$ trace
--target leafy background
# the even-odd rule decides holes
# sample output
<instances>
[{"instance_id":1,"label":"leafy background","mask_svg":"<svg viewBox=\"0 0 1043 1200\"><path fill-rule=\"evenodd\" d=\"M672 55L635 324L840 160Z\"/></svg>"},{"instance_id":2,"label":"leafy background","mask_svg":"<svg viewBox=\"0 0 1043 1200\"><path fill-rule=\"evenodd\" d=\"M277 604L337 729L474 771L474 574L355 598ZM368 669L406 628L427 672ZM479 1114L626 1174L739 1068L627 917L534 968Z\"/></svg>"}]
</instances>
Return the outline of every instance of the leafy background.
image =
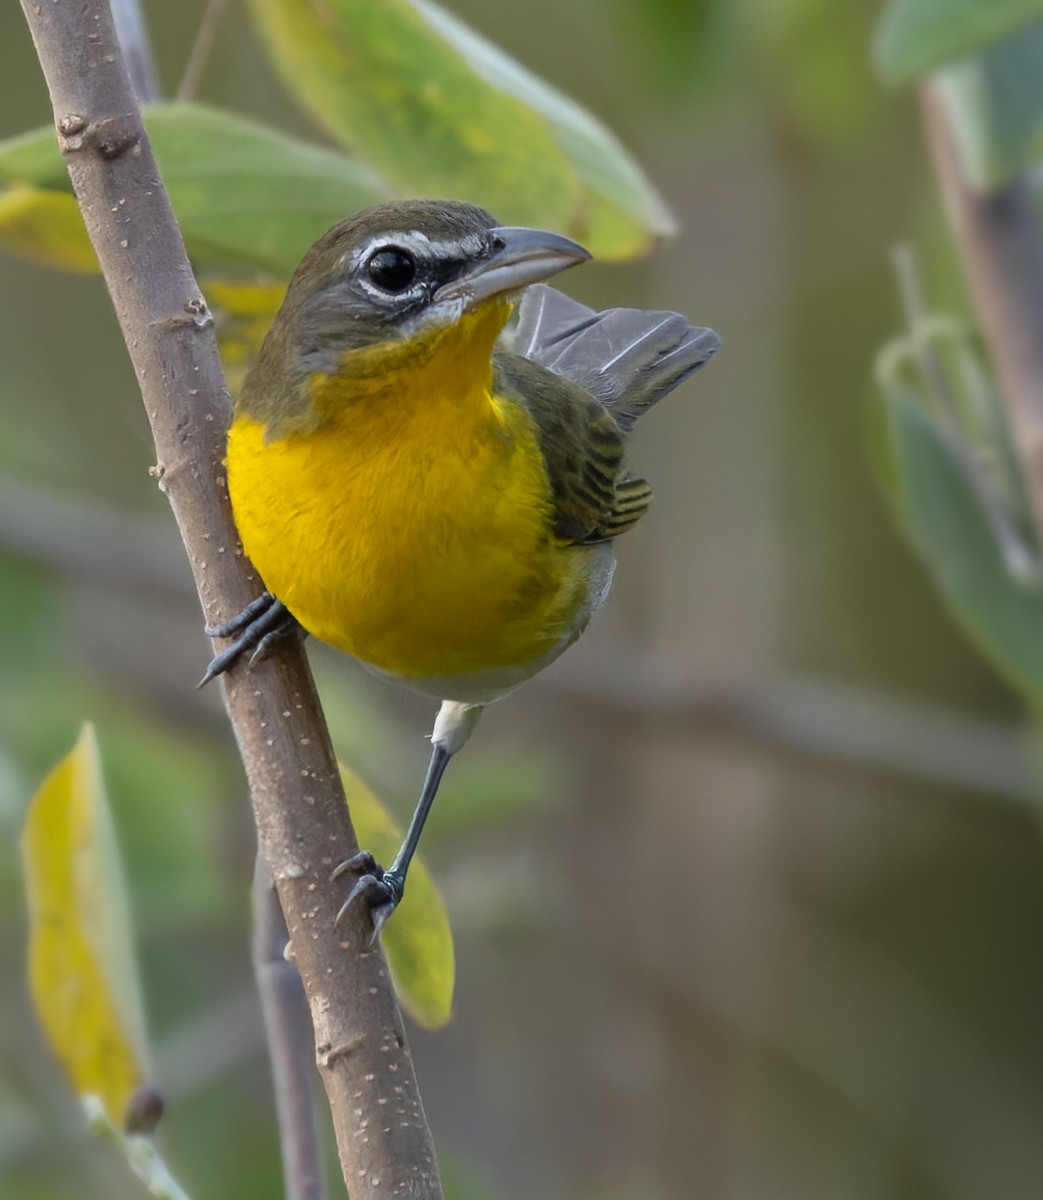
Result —
<instances>
[{"instance_id":1,"label":"leafy background","mask_svg":"<svg viewBox=\"0 0 1043 1200\"><path fill-rule=\"evenodd\" d=\"M916 243L929 293L957 315L966 310L908 92L885 90L871 63L876 1L536 0L525 6L463 0L452 11L601 117L638 156L682 223L681 235L630 266L595 264L569 277L568 288L587 303L674 307L724 333L723 355L640 428L632 455L656 485L655 511L624 543L613 601L580 646L540 680L492 711L450 776L424 846L454 920L458 973L455 1019L445 1032L412 1034L427 1106L455 1200L836 1200L1004 1200L1038 1195L1043 1083L1039 794L1035 731L1020 700L965 640L897 531L869 464L866 412L874 355L902 322L887 251L897 239ZM158 1078L168 1099L163 1150L193 1197L278 1196L281 1182L246 936L253 845L243 786L216 695L193 691L208 650L171 521L150 479L146 423L100 281L43 271L5 256L0 269L0 818L7 833L0 852L0 1192L14 1198L131 1194L121 1163L88 1139L31 1014L24 979L25 919L15 845L28 797L89 716L95 722L135 912ZM404 814L423 771L430 706L364 676L351 662L312 647L339 753ZM322 138L285 96L247 18L231 9L200 97L314 141ZM1 137L45 125L49 109L20 11L0 9ZM146 4L166 89L173 90L203 6ZM925 65L891 61L896 78Z\"/></svg>"}]
</instances>

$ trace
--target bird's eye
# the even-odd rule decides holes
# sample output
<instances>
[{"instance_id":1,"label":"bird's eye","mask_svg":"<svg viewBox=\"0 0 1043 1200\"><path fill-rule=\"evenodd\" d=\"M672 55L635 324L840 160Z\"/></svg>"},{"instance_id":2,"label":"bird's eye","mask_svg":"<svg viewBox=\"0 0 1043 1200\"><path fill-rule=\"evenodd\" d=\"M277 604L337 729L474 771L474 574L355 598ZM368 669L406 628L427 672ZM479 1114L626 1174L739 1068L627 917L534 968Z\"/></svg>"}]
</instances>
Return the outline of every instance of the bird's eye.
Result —
<instances>
[{"instance_id":1,"label":"bird's eye","mask_svg":"<svg viewBox=\"0 0 1043 1200\"><path fill-rule=\"evenodd\" d=\"M412 284L416 275L416 262L409 253L397 247L391 246L378 250L371 256L366 265L366 271L371 281L382 290L392 293L401 292Z\"/></svg>"}]
</instances>

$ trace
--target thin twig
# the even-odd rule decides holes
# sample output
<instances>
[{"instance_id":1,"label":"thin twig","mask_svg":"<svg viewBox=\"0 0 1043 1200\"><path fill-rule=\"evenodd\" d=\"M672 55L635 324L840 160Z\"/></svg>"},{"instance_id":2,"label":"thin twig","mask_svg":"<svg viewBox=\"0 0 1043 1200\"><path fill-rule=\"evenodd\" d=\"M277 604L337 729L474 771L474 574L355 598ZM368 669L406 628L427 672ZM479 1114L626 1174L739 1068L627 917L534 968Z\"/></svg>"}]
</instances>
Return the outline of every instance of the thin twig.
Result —
<instances>
[{"instance_id":1,"label":"thin twig","mask_svg":"<svg viewBox=\"0 0 1043 1200\"><path fill-rule=\"evenodd\" d=\"M60 4L23 0L22 5L51 95L58 139L135 368L156 443L156 478L175 512L208 624L217 624L241 610L260 590L237 546L222 465L229 410L210 315L194 279L142 123L106 1ZM289 639L256 668L235 667L225 683L225 699L248 777L260 842L278 891L296 961L310 1004L320 1071L329 1098L344 1178L353 1200L382 1200L391 1195L442 1200L434 1151L383 956L369 945L369 914L353 914L337 934L333 922L341 895L329 884L332 867L357 850L332 749L302 647Z\"/></svg>"},{"instance_id":2,"label":"thin twig","mask_svg":"<svg viewBox=\"0 0 1043 1200\"><path fill-rule=\"evenodd\" d=\"M203 71L212 49L220 19L228 0L209 0L203 15L181 79L176 92L176 99L183 102L194 98Z\"/></svg>"},{"instance_id":3,"label":"thin twig","mask_svg":"<svg viewBox=\"0 0 1043 1200\"><path fill-rule=\"evenodd\" d=\"M136 97L141 105L159 100L160 92L157 73L140 0L110 0L113 20Z\"/></svg>"},{"instance_id":4,"label":"thin twig","mask_svg":"<svg viewBox=\"0 0 1043 1200\"><path fill-rule=\"evenodd\" d=\"M270 1055L282 1155L286 1200L323 1200L326 1194L321 1169L312 1088L311 1049L314 1043L307 1006L298 970L285 956L289 935L274 886L262 854L257 855L252 893L253 929L252 953L255 976L262 1007Z\"/></svg>"},{"instance_id":5,"label":"thin twig","mask_svg":"<svg viewBox=\"0 0 1043 1200\"><path fill-rule=\"evenodd\" d=\"M908 245L896 246L892 255L909 333L909 342L927 386L952 431L951 448L990 528L1008 571L1017 579L1038 584L1041 570L1038 555L1026 541L996 487L963 431L964 424L960 409L932 339L932 333L912 251Z\"/></svg>"},{"instance_id":6,"label":"thin twig","mask_svg":"<svg viewBox=\"0 0 1043 1200\"><path fill-rule=\"evenodd\" d=\"M939 403L954 426L958 427L959 418L957 405L938 357L929 338L925 335L927 311L915 266L913 251L907 243L892 248L892 259L897 279L908 331L921 370L930 388L934 391Z\"/></svg>"},{"instance_id":7,"label":"thin twig","mask_svg":"<svg viewBox=\"0 0 1043 1200\"><path fill-rule=\"evenodd\" d=\"M103 1107L94 1096L84 1096L82 1101L89 1126L99 1136L112 1143L121 1153L132 1170L152 1196L159 1200L189 1200L189 1196L174 1177L158 1152L151 1136L128 1132L117 1128L111 1123Z\"/></svg>"},{"instance_id":8,"label":"thin twig","mask_svg":"<svg viewBox=\"0 0 1043 1200\"><path fill-rule=\"evenodd\" d=\"M965 179L943 108L929 79L920 86L921 109L938 181L968 279L971 295L1000 385L1000 394L1009 417L1014 443L1025 477L1037 532L1043 530L1043 230L1029 179L1024 175L990 191L973 189Z\"/></svg>"}]
</instances>

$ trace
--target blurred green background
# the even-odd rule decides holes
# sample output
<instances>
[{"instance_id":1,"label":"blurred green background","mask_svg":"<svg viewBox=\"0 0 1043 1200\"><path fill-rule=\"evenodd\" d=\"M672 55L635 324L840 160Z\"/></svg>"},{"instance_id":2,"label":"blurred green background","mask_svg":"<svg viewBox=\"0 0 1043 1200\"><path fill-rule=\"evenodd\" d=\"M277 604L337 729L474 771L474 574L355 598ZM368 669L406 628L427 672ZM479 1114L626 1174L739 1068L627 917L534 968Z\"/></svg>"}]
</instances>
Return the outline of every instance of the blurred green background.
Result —
<instances>
[{"instance_id":1,"label":"blurred green background","mask_svg":"<svg viewBox=\"0 0 1043 1200\"><path fill-rule=\"evenodd\" d=\"M1020 1200L1040 1195L1043 1115L1043 887L1036 733L1023 708L955 628L895 529L867 465L864 423L873 354L901 325L888 251L899 240L916 245L933 301L952 312L965 307L910 94L886 92L869 64L878 0L575 0L570 4L461 0L452 10L602 118L639 157L682 221L682 234L636 266L587 266L566 284L585 303L672 307L724 334L724 353L640 427L631 456L657 489L654 513L621 542L615 595L578 649L494 710L449 776L424 847L447 898L457 937L457 1015L445 1032L411 1035L425 1100L454 1200ZM0 862L0 1193L8 1200L136 1194L115 1154L90 1140L32 1017L24 980L24 916L16 841L28 797L88 717L96 722L133 894L159 1082L168 1099L163 1150L194 1198L281 1195L271 1097L247 946L253 843L244 784L216 691L194 691L209 650L172 520L151 479L147 425L103 285L1 258L0 278L0 814L5 834ZM404 815L422 775L432 706L311 645L337 748ZM318 141L322 139L283 95L243 13L231 6L199 95ZM1 138L49 121L47 97L18 6L0 7ZM204 5L145 4L166 89L174 88Z\"/></svg>"}]
</instances>

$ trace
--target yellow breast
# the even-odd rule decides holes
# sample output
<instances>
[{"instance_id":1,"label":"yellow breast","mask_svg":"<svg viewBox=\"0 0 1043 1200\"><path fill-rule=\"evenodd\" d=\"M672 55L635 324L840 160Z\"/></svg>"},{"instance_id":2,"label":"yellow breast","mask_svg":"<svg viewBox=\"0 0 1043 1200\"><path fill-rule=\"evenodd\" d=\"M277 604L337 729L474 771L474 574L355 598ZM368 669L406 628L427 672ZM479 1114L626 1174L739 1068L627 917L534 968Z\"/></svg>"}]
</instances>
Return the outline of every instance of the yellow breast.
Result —
<instances>
[{"instance_id":1,"label":"yellow breast","mask_svg":"<svg viewBox=\"0 0 1043 1200\"><path fill-rule=\"evenodd\" d=\"M312 634L387 672L412 680L520 667L546 658L578 632L590 599L595 556L584 549L563 544L553 535L550 492L532 418L522 408L492 396L485 381L462 389L460 364L451 354L437 354L358 395L344 379L317 378L312 389L321 419L314 429L266 441L264 426L241 414L232 425L228 445L229 486L243 546L267 586Z\"/></svg>"}]
</instances>

